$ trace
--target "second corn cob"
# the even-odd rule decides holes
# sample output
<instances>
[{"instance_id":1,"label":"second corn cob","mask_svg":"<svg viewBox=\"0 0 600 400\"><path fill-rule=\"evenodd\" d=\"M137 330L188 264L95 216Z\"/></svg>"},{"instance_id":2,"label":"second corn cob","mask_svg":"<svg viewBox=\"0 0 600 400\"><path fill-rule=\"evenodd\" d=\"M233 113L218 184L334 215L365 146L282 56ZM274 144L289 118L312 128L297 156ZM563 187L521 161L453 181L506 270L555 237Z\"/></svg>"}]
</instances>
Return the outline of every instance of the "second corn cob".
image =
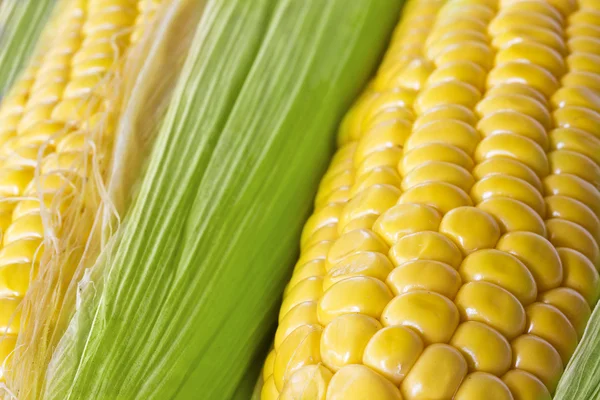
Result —
<instances>
[{"instance_id":1,"label":"second corn cob","mask_svg":"<svg viewBox=\"0 0 600 400\"><path fill-rule=\"evenodd\" d=\"M439 1L416 0L408 3L377 77L345 118L340 134L340 148L322 182L314 208L302 234L301 255L284 295L274 346L263 369L262 399L531 399L549 399L582 334L600 292L598 238L600 209L598 148L600 103L598 81L600 47L592 32L599 23L597 11L570 0L459 0Z\"/></svg>"}]
</instances>

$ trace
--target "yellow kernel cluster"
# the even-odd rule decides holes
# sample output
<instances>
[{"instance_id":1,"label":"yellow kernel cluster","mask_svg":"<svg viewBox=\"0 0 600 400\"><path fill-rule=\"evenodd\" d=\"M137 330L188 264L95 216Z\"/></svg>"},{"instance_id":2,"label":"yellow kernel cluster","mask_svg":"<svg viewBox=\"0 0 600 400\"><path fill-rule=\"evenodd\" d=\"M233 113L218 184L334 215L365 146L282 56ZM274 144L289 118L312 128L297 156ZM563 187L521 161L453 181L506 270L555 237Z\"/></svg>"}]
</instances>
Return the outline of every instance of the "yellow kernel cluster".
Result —
<instances>
[{"instance_id":1,"label":"yellow kernel cluster","mask_svg":"<svg viewBox=\"0 0 600 400\"><path fill-rule=\"evenodd\" d=\"M600 4L590 1L560 0L409 0L379 71L343 121L338 138L339 148L318 190L314 212L303 229L300 256L284 295L274 344L263 369L262 399L356 399L501 400L550 399L579 340L600 294Z\"/></svg>"}]
</instances>

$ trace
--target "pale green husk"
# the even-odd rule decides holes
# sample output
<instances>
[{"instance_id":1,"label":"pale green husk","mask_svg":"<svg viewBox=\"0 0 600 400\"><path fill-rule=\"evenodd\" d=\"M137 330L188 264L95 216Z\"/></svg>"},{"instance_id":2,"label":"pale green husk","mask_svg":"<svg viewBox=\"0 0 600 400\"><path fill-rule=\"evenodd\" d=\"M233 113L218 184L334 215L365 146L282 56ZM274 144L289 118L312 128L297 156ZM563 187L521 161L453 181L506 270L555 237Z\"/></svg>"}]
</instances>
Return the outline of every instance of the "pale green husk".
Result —
<instances>
[{"instance_id":1,"label":"pale green husk","mask_svg":"<svg viewBox=\"0 0 600 400\"><path fill-rule=\"evenodd\" d=\"M49 364L41 397L45 399L207 399L250 398L265 342L275 321L279 299L296 255L300 230L311 207L311 201L334 144L335 126L377 63L398 16L401 2L394 0L209 0L174 98L158 137L137 197L127 217L97 262L79 284L77 309Z\"/></svg>"},{"instance_id":2,"label":"pale green husk","mask_svg":"<svg viewBox=\"0 0 600 400\"><path fill-rule=\"evenodd\" d=\"M588 323L583 337L570 361L567 366L555 393L554 400L596 400L600 399L600 307L596 306Z\"/></svg>"},{"instance_id":3,"label":"pale green husk","mask_svg":"<svg viewBox=\"0 0 600 400\"><path fill-rule=\"evenodd\" d=\"M11 86L20 71L31 56L37 44L39 36L46 22L54 7L56 0L2 0L0 4L0 99Z\"/></svg>"}]
</instances>

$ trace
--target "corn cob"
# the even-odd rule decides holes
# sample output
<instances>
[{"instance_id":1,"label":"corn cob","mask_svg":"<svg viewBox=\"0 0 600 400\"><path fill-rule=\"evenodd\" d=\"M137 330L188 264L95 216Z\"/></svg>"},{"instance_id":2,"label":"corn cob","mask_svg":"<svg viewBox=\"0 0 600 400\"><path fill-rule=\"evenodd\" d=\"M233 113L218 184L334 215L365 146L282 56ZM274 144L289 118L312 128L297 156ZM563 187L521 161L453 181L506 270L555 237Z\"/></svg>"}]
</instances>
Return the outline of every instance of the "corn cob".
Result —
<instances>
[{"instance_id":1,"label":"corn cob","mask_svg":"<svg viewBox=\"0 0 600 400\"><path fill-rule=\"evenodd\" d=\"M598 146L600 49L599 18L590 1L578 9L575 0L416 0L408 3L377 76L342 122L337 151L317 193L314 212L302 232L300 257L285 292L274 342L263 369L262 399L550 399L564 368L576 348L600 293L599 258L600 207Z\"/></svg>"},{"instance_id":2,"label":"corn cob","mask_svg":"<svg viewBox=\"0 0 600 400\"><path fill-rule=\"evenodd\" d=\"M138 32L144 26L135 0L69 0L57 18L58 29L49 46L36 56L0 105L0 226L3 241L0 245L0 327L6 334L2 341L1 360L5 360L13 350L20 328L20 302L37 273L45 248L53 239L44 236L45 228L52 227L51 232L59 232L67 211L76 198L84 199L76 215L81 216L96 209L97 203L87 189L83 189L82 181L94 181L96 174L104 175L113 132L112 121L118 106L106 100L107 81L118 65L119 58L131 44L130 36L136 18L140 20L136 26ZM78 221L76 235L84 239L89 233L92 221ZM64 271L63 280L68 283L76 265ZM93 156L97 162L94 169L89 162ZM94 136L102 126L102 137Z\"/></svg>"}]
</instances>

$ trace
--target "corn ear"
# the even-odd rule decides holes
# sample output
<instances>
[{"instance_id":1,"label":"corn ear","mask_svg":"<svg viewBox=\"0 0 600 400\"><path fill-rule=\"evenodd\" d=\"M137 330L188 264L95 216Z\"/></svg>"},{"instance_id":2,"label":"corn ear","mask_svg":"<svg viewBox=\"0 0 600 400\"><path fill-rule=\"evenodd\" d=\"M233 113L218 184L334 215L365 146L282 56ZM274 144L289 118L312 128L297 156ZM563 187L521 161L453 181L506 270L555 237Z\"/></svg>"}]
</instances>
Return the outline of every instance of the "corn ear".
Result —
<instances>
[{"instance_id":1,"label":"corn ear","mask_svg":"<svg viewBox=\"0 0 600 400\"><path fill-rule=\"evenodd\" d=\"M164 124L159 133L141 188L125 221L96 264L80 282L78 307L49 364L42 399L176 398L249 398L250 385L239 386L246 374L258 374L257 345L267 339L279 293L283 287L304 217L333 143L333 131L343 111L373 69L398 14L400 3L392 0L329 1L263 0L209 1ZM219 368L214 368L214 360L220 360Z\"/></svg>"}]
</instances>

